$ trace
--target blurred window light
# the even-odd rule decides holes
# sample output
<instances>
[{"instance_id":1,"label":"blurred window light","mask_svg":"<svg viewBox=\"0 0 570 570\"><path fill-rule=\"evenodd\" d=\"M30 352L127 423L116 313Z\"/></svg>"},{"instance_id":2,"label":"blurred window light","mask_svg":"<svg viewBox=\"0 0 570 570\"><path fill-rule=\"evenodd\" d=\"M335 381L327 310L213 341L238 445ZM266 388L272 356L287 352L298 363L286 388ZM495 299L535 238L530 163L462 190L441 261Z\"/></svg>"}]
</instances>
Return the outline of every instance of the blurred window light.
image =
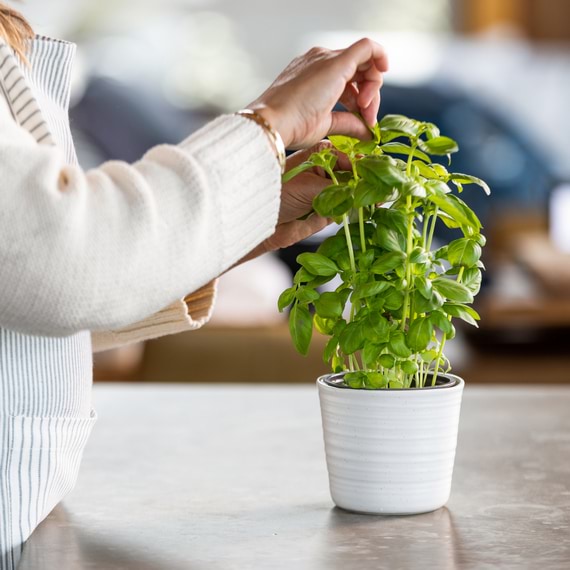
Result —
<instances>
[{"instance_id":1,"label":"blurred window light","mask_svg":"<svg viewBox=\"0 0 570 570\"><path fill-rule=\"evenodd\" d=\"M412 31L433 33L448 32L452 29L452 4L451 0L403 0L396 2L389 0L368 0L368 6L364 9L359 11L361 15L359 27L385 31ZM419 56L423 59L424 55L420 51Z\"/></svg>"},{"instance_id":2,"label":"blurred window light","mask_svg":"<svg viewBox=\"0 0 570 570\"><path fill-rule=\"evenodd\" d=\"M403 85L413 85L423 83L433 78L440 67L449 41L445 38L431 33L408 31L391 31L387 32L338 30L340 31L315 33L307 36L302 47L306 49L316 44L331 49L339 49L347 46L363 37L368 37L383 45L389 55L390 68L385 77L386 81L392 84Z\"/></svg>"},{"instance_id":3,"label":"blurred window light","mask_svg":"<svg viewBox=\"0 0 570 570\"><path fill-rule=\"evenodd\" d=\"M551 194L549 204L549 219L550 237L556 248L565 253L570 253L570 183L565 183L556 187Z\"/></svg>"}]
</instances>

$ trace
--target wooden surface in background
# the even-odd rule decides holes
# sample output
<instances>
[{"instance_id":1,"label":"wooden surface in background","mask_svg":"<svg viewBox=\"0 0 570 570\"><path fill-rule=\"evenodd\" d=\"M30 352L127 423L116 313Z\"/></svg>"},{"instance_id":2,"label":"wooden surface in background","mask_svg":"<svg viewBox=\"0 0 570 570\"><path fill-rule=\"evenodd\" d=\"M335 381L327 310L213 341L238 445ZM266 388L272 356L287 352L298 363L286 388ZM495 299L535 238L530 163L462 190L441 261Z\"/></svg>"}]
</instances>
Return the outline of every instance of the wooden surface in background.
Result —
<instances>
[{"instance_id":1,"label":"wooden surface in background","mask_svg":"<svg viewBox=\"0 0 570 570\"><path fill-rule=\"evenodd\" d=\"M459 31L470 33L484 32L491 28L498 26L509 25L519 30L522 35L532 40L543 41L570 41L570 2L566 0L456 0L457 7Z\"/></svg>"}]
</instances>

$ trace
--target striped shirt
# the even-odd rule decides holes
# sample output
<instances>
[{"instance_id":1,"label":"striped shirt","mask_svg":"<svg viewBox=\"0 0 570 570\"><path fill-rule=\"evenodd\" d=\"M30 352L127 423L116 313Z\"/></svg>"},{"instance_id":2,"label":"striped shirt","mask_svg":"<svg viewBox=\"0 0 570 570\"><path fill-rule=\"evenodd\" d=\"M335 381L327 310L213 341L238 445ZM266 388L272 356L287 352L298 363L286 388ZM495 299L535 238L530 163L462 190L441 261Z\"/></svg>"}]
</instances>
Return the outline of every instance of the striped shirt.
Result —
<instances>
[{"instance_id":1,"label":"striped shirt","mask_svg":"<svg viewBox=\"0 0 570 570\"><path fill-rule=\"evenodd\" d=\"M96 416L91 409L92 357L90 332L85 332L62 338L29 336L0 328L0 570L11 570L16 567L24 542L35 528L74 485L83 449ZM76 156L69 126L68 113L70 78L75 44L37 36L32 42L28 54L30 66L21 68L25 75L11 86L19 122L39 138L53 136L53 140L65 153L68 162L76 163ZM39 113L34 97L41 109Z\"/></svg>"}]
</instances>

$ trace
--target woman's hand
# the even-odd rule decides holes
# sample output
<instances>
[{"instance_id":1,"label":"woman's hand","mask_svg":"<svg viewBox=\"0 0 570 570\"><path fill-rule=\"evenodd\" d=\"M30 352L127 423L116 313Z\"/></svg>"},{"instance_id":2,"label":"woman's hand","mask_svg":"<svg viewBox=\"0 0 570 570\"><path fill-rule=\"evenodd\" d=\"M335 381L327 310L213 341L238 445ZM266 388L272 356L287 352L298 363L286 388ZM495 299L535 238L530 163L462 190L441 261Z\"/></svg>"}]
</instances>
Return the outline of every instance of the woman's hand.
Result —
<instances>
[{"instance_id":1,"label":"woman's hand","mask_svg":"<svg viewBox=\"0 0 570 570\"><path fill-rule=\"evenodd\" d=\"M326 227L332 221L314 213L304 220L297 219L311 212L313 199L326 187L333 183L321 169L315 168L298 175L282 186L281 201L278 222L274 233L239 262L242 263L265 253L289 246L310 236ZM331 145L327 141L323 141L310 149L299 151L287 158L287 170L297 166L309 158L311 154ZM340 165L346 168L346 158L342 154L339 158Z\"/></svg>"},{"instance_id":2,"label":"woman's hand","mask_svg":"<svg viewBox=\"0 0 570 570\"><path fill-rule=\"evenodd\" d=\"M368 39L362 39L344 50L333 50L315 48L294 60L262 95L249 106L263 116L280 134L287 148L307 148L330 134L341 134L364 139L370 138L370 133L366 127L352 112L359 112L370 127L375 124L380 102L379 90L382 84L382 75L388 68L387 56L380 45ZM340 101L349 112L332 112L333 107Z\"/></svg>"}]
</instances>

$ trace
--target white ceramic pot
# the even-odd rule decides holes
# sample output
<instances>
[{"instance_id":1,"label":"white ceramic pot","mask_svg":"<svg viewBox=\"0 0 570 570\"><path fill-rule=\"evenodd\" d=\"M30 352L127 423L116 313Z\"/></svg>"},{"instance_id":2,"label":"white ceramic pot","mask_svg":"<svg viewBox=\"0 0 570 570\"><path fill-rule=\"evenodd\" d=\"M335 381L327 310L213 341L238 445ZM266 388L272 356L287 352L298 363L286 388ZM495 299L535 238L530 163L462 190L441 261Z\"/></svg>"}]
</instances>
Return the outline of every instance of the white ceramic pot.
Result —
<instances>
[{"instance_id":1,"label":"white ceramic pot","mask_svg":"<svg viewBox=\"0 0 570 570\"><path fill-rule=\"evenodd\" d=\"M317 380L321 409L327 465L332 499L337 506L347 510L364 513L401 515L428 512L443 506L449 498L456 447L461 401L464 384L463 379L447 373L444 377L453 381L453 385L414 389L371 390L343 388L329 385L325 382L340 375L326 375Z\"/></svg>"}]
</instances>

